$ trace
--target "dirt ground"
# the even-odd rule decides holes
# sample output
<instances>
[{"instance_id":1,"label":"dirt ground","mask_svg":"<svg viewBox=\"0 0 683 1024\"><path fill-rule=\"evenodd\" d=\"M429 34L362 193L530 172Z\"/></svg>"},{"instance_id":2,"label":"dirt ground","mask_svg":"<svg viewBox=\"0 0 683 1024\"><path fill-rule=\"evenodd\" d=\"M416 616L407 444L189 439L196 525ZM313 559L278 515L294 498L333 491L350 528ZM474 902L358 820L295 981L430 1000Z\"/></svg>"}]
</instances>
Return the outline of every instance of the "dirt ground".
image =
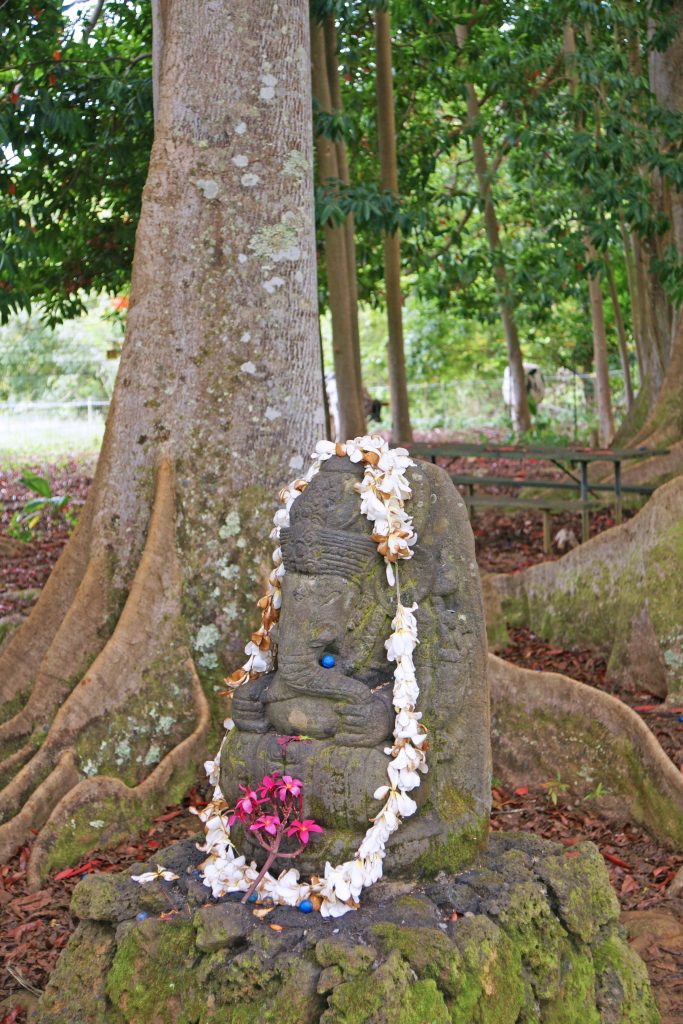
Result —
<instances>
[{"instance_id":1,"label":"dirt ground","mask_svg":"<svg viewBox=\"0 0 683 1024\"><path fill-rule=\"evenodd\" d=\"M632 943L646 961L665 1024L683 1024L683 854L676 855L658 845L642 830L625 820L618 828L601 818L588 801L577 807L552 786L531 788L523 786L510 793L494 780L492 830L527 830L570 846L587 839L598 844L622 907ZM144 832L108 852L100 852L74 868L52 874L38 893L28 893L25 874L28 846L0 870L0 914L3 920L0 953L0 1024L23 1024L28 1007L42 989L75 925L69 911L70 893L87 871L118 871L178 839L196 833L196 821L187 810L207 796L203 781L198 781L180 805L169 808ZM683 771L683 709L666 708L649 694L621 694L606 674L604 661L589 650L570 651L550 646L526 629L515 629L502 656L525 667L559 671L610 692L631 705L642 716L674 763ZM28 613L69 535L64 522L47 519L33 541L16 549L16 557L0 558L0 618ZM509 515L490 510L475 516L474 527L479 565L487 571L510 571L543 560L541 516L525 512ZM54 494L72 494L75 509L84 501L92 478L92 466L72 462L48 469ZM32 495L19 482L20 471L0 473L0 536L5 533L13 512ZM462 460L453 470L494 475L548 475L547 466L502 460L474 466L472 460ZM564 526L580 536L578 517L559 516L553 521L554 532ZM609 510L592 517L592 533L613 525ZM45 476L45 467L35 466L33 471Z\"/></svg>"}]
</instances>

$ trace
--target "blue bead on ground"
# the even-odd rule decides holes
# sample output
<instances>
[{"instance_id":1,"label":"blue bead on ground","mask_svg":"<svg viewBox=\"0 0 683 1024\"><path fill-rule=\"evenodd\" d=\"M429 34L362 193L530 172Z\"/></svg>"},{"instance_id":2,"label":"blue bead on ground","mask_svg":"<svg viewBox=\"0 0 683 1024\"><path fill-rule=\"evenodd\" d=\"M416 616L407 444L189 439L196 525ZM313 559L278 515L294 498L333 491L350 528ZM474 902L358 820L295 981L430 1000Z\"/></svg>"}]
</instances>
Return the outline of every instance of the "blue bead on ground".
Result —
<instances>
[{"instance_id":1,"label":"blue bead on ground","mask_svg":"<svg viewBox=\"0 0 683 1024\"><path fill-rule=\"evenodd\" d=\"M147 912L143 911L142 911L137 914L136 915L136 920L138 921L142 921L146 920L149 916Z\"/></svg>"},{"instance_id":2,"label":"blue bead on ground","mask_svg":"<svg viewBox=\"0 0 683 1024\"><path fill-rule=\"evenodd\" d=\"M324 654L319 663L324 667L329 669L335 666L336 660L334 656L330 654Z\"/></svg>"},{"instance_id":3,"label":"blue bead on ground","mask_svg":"<svg viewBox=\"0 0 683 1024\"><path fill-rule=\"evenodd\" d=\"M299 904L299 908L301 912L306 913L311 913L314 909L313 905L311 901L306 899Z\"/></svg>"},{"instance_id":4,"label":"blue bead on ground","mask_svg":"<svg viewBox=\"0 0 683 1024\"><path fill-rule=\"evenodd\" d=\"M256 903L258 898L256 894L252 894L248 899L247 903Z\"/></svg>"}]
</instances>

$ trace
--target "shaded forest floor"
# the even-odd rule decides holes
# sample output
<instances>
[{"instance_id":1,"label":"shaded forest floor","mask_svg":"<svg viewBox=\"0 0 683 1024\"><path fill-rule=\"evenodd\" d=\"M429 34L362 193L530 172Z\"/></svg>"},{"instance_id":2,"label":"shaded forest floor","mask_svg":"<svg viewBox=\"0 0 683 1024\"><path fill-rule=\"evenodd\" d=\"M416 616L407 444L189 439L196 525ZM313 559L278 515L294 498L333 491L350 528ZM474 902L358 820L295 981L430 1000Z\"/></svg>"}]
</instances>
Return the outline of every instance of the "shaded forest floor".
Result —
<instances>
[{"instance_id":1,"label":"shaded forest floor","mask_svg":"<svg viewBox=\"0 0 683 1024\"><path fill-rule=\"evenodd\" d=\"M683 858L659 846L645 831L624 820L618 827L602 818L589 801L573 806L564 794L547 787L521 787L512 793L496 783L493 790L492 830L526 830L569 846L587 839L598 844L625 914L634 947L646 961L665 1024L683 1024L683 885L681 881ZM22 1024L27 1010L47 979L76 924L69 913L70 894L80 878L90 870L119 871L177 840L196 833L196 821L186 809L206 797L203 780L198 782L181 804L167 809L146 832L67 871L53 873L39 892L30 895L26 887L25 869L28 847L0 869L0 912L3 922L0 950L0 1000L11 995L10 1004L0 1004L0 1024ZM683 769L683 726L678 715L647 694L620 693L607 675L604 661L589 650L570 651L550 646L526 629L514 629L502 656L525 667L562 672L607 691L630 704L642 716L675 764ZM510 516L490 510L476 516L474 527L479 565L486 571L511 571L559 554L543 556L540 514L521 512ZM64 523L47 520L40 535L14 558L0 559L0 617L26 613L33 604L68 536ZM53 494L72 494L75 506L83 502L92 478L92 466L71 462L50 469ZM0 473L0 534L4 534L12 514L31 495L19 482L20 472ZM457 471L497 475L559 475L536 463L502 461L473 465L473 460L460 460ZM563 527L581 535L577 516L556 516L553 521L553 533ZM609 510L592 517L592 534L613 525ZM45 476L40 466L32 470Z\"/></svg>"}]
</instances>

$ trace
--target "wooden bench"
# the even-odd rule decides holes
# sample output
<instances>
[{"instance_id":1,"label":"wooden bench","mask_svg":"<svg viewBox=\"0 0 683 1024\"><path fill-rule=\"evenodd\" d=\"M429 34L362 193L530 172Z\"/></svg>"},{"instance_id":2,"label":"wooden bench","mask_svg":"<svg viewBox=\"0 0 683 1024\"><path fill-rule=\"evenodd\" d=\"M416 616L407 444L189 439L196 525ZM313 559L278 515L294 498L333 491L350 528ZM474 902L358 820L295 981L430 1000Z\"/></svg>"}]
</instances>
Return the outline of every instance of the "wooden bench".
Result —
<instances>
[{"instance_id":1,"label":"wooden bench","mask_svg":"<svg viewBox=\"0 0 683 1024\"><path fill-rule=\"evenodd\" d=\"M459 483L468 488L467 504L473 508L475 504L496 507L536 508L543 513L545 505L544 528L544 540L550 531L549 512L559 510L556 506L550 510L547 500L533 498L502 500L500 495L474 496L474 486L501 486L517 488L541 488L549 490L572 491L578 486L581 498L571 509L581 511L583 541L589 537L589 511L591 507L605 507L613 504L615 523L622 522L622 498L624 493L650 494L653 489L648 487L623 486L621 479L622 462L669 454L669 449L597 449L560 447L530 444L518 445L476 444L464 442L440 444L411 443L408 447L412 455L435 462L440 457L450 463L460 458L529 460L551 462L569 478L568 482L496 477L469 477L465 474L453 474L454 483ZM593 463L611 464L614 472L614 484L588 483L588 466ZM613 502L591 502L588 495L611 491L614 496ZM568 467L578 466L580 474L578 479ZM488 498L485 503L480 497Z\"/></svg>"},{"instance_id":2,"label":"wooden bench","mask_svg":"<svg viewBox=\"0 0 683 1024\"><path fill-rule=\"evenodd\" d=\"M541 512L543 525L543 548L546 555L552 552L552 533L551 514L560 512L582 513L582 543L589 539L589 512L605 507L604 503L598 500L568 500L550 495L537 498L528 498L519 496L487 495L469 493L462 496L472 519L472 510L476 508L504 508L514 510L527 509Z\"/></svg>"},{"instance_id":3,"label":"wooden bench","mask_svg":"<svg viewBox=\"0 0 683 1024\"><path fill-rule=\"evenodd\" d=\"M537 479L505 477L482 476L474 474L450 474L452 480L456 485L471 488L475 486L486 486L539 489L547 489L571 491L580 491L580 481L573 482L549 479ZM654 492L655 487L648 485L621 485L621 493L627 493L648 495ZM588 483L588 492L605 492L614 495L614 484L598 484Z\"/></svg>"}]
</instances>

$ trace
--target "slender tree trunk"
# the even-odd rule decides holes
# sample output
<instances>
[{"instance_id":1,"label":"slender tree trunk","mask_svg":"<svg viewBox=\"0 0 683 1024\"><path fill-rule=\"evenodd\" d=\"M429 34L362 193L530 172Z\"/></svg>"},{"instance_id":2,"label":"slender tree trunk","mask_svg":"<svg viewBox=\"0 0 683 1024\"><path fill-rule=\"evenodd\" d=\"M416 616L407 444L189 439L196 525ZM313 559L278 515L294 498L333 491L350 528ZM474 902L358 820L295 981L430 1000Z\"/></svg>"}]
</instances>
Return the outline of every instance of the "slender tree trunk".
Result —
<instances>
[{"instance_id":1,"label":"slender tree trunk","mask_svg":"<svg viewBox=\"0 0 683 1024\"><path fill-rule=\"evenodd\" d=\"M630 237L622 214L620 218L620 228L627 278L631 311L631 319L637 357L640 382L643 378L642 333L642 318L640 297L635 266L634 249L633 241Z\"/></svg>"},{"instance_id":2,"label":"slender tree trunk","mask_svg":"<svg viewBox=\"0 0 683 1024\"><path fill-rule=\"evenodd\" d=\"M347 277L354 355L354 364L357 387L362 396L363 390L359 320L355 231L355 222L353 213L349 213L344 224L346 237ZM327 72L332 108L338 112L343 111L336 29L334 15L330 14L325 18L324 25ZM336 142L337 160L339 179L347 187L350 183L350 177L346 144L343 138Z\"/></svg>"},{"instance_id":3,"label":"slender tree trunk","mask_svg":"<svg viewBox=\"0 0 683 1024\"><path fill-rule=\"evenodd\" d=\"M625 398L627 411L633 406L633 391L628 353L628 348L624 322L616 286L612 265L607 252L604 252L603 257L614 316L621 364L624 381Z\"/></svg>"},{"instance_id":4,"label":"slender tree trunk","mask_svg":"<svg viewBox=\"0 0 683 1024\"><path fill-rule=\"evenodd\" d=\"M614 434L614 426L609 379L606 330L604 317L603 298L599 272L588 276L588 281L593 337L594 366L596 385L596 400L598 412L598 433L600 446L605 447L610 443ZM597 261L598 256L588 236L584 240L587 258L591 261Z\"/></svg>"},{"instance_id":5,"label":"slender tree trunk","mask_svg":"<svg viewBox=\"0 0 683 1024\"><path fill-rule=\"evenodd\" d=\"M395 443L410 443L412 439L405 361L402 313L400 234L398 230L393 233L384 232L384 259L388 330L388 360L392 421L392 436ZM397 159L390 15L388 10L377 10L375 19L377 115L381 187L397 197L399 193Z\"/></svg>"},{"instance_id":6,"label":"slender tree trunk","mask_svg":"<svg viewBox=\"0 0 683 1024\"><path fill-rule=\"evenodd\" d=\"M324 226L324 239L329 301L332 323L334 366L337 386L340 427L343 440L365 434L366 426L363 405L359 362L356 358L357 350L354 339L353 315L356 311L350 284L351 282L346 226L329 223ZM322 111L332 112L332 105L328 75L324 27L313 18L311 22L311 45L313 96ZM321 185L340 179L337 145L320 132L316 137L316 148L319 178Z\"/></svg>"},{"instance_id":7,"label":"slender tree trunk","mask_svg":"<svg viewBox=\"0 0 683 1024\"><path fill-rule=\"evenodd\" d=\"M481 134L474 130L471 137L475 169L480 197L484 205L484 218L488 244L494 262L493 269L506 345L512 392L512 416L514 429L518 434L530 429L531 422L526 389L526 380L521 349L507 273L502 253L499 227L493 198L486 154ZM466 83L468 128L473 129L480 116L480 108L474 84ZM468 36L467 26L456 25L456 38L458 46L462 49L466 43Z\"/></svg>"},{"instance_id":8,"label":"slender tree trunk","mask_svg":"<svg viewBox=\"0 0 683 1024\"><path fill-rule=\"evenodd\" d=\"M598 430L599 444L606 447L614 436L614 425L609 380L606 331L604 317L603 297L599 273L590 273L588 277L588 286L591 316L596 387L595 391L598 414ZM578 87L578 77L576 63L576 39L573 25L567 21L564 26L563 41L564 60L566 65L572 94L575 95ZM587 264L596 263L598 256L587 232L583 240ZM576 125L577 132L582 126L582 116L578 114ZM590 45L590 29L585 34Z\"/></svg>"},{"instance_id":9,"label":"slender tree trunk","mask_svg":"<svg viewBox=\"0 0 683 1024\"><path fill-rule=\"evenodd\" d=\"M77 857L85 849L113 841L183 793L205 751L210 706L226 672L243 660L242 647L257 617L253 604L271 567L268 536L277 487L295 474L324 427L317 321L307 4L300 0L224 4L214 0L185 0L166 4L155 135L137 234L126 339L95 479L77 527L27 623L14 634L0 656L0 698L9 716L0 726L0 774L7 782L0 795L0 862L38 830L29 866L33 882L50 865Z\"/></svg>"}]
</instances>

